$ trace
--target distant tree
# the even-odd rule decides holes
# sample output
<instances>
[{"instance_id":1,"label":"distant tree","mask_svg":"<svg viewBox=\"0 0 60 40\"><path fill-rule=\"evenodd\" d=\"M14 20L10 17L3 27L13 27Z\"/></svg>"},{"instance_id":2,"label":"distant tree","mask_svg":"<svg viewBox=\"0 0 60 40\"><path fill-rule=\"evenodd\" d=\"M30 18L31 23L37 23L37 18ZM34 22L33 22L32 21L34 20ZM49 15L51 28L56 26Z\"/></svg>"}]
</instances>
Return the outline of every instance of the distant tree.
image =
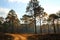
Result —
<instances>
[{"instance_id":1,"label":"distant tree","mask_svg":"<svg viewBox=\"0 0 60 40\"><path fill-rule=\"evenodd\" d=\"M2 22L0 20L0 32L3 32L2 27L3 29L2 25Z\"/></svg>"},{"instance_id":2,"label":"distant tree","mask_svg":"<svg viewBox=\"0 0 60 40\"><path fill-rule=\"evenodd\" d=\"M58 14L56 15L60 17L60 11L59 11L55 14Z\"/></svg>"},{"instance_id":3,"label":"distant tree","mask_svg":"<svg viewBox=\"0 0 60 40\"><path fill-rule=\"evenodd\" d=\"M4 29L3 27L5 33L9 32L8 31L8 29L10 25L9 26L9 22L5 21L3 24Z\"/></svg>"},{"instance_id":4,"label":"distant tree","mask_svg":"<svg viewBox=\"0 0 60 40\"><path fill-rule=\"evenodd\" d=\"M58 16L55 14L51 14L50 13L49 18L53 21L54 33L56 33L55 25L54 22L56 18L57 20Z\"/></svg>"},{"instance_id":5,"label":"distant tree","mask_svg":"<svg viewBox=\"0 0 60 40\"><path fill-rule=\"evenodd\" d=\"M25 13L21 19L24 23L22 24L25 24L26 30L26 32L28 32L29 26L28 26L31 22L31 20L32 16L26 14Z\"/></svg>"},{"instance_id":6,"label":"distant tree","mask_svg":"<svg viewBox=\"0 0 60 40\"><path fill-rule=\"evenodd\" d=\"M17 31L18 30L17 28L20 26L20 22L19 19L18 19L16 14L14 10L10 10L6 18L6 21L9 22L10 27L12 27L12 30L11 30L13 32L13 31ZM16 30L17 29L17 30Z\"/></svg>"},{"instance_id":7,"label":"distant tree","mask_svg":"<svg viewBox=\"0 0 60 40\"><path fill-rule=\"evenodd\" d=\"M46 12L43 12L42 17L41 21L42 19L42 25L46 25L47 23L48 15ZM46 26L46 27L47 27L48 26Z\"/></svg>"},{"instance_id":8,"label":"distant tree","mask_svg":"<svg viewBox=\"0 0 60 40\"><path fill-rule=\"evenodd\" d=\"M51 19L49 17L47 20L48 29L48 33L50 33L50 29L49 31L51 24Z\"/></svg>"},{"instance_id":9,"label":"distant tree","mask_svg":"<svg viewBox=\"0 0 60 40\"><path fill-rule=\"evenodd\" d=\"M29 20L28 15L25 14L25 16L24 14L22 19L24 22L26 30L25 30L27 34L28 30L27 26L28 24L28 18Z\"/></svg>"},{"instance_id":10,"label":"distant tree","mask_svg":"<svg viewBox=\"0 0 60 40\"><path fill-rule=\"evenodd\" d=\"M2 17L0 17L0 32L3 32L4 26L3 28L4 18Z\"/></svg>"},{"instance_id":11,"label":"distant tree","mask_svg":"<svg viewBox=\"0 0 60 40\"><path fill-rule=\"evenodd\" d=\"M28 24L29 22L29 18L30 20L31 16L25 14L24 16L23 14L23 19L25 24Z\"/></svg>"},{"instance_id":12,"label":"distant tree","mask_svg":"<svg viewBox=\"0 0 60 40\"><path fill-rule=\"evenodd\" d=\"M4 18L2 17L0 17L0 21L2 25L4 22Z\"/></svg>"},{"instance_id":13,"label":"distant tree","mask_svg":"<svg viewBox=\"0 0 60 40\"><path fill-rule=\"evenodd\" d=\"M57 29L59 33L60 31L59 32L59 27L60 15L60 11L59 11L55 14L58 16L57 21Z\"/></svg>"},{"instance_id":14,"label":"distant tree","mask_svg":"<svg viewBox=\"0 0 60 40\"><path fill-rule=\"evenodd\" d=\"M0 22L0 26L2 24L1 20Z\"/></svg>"}]
</instances>

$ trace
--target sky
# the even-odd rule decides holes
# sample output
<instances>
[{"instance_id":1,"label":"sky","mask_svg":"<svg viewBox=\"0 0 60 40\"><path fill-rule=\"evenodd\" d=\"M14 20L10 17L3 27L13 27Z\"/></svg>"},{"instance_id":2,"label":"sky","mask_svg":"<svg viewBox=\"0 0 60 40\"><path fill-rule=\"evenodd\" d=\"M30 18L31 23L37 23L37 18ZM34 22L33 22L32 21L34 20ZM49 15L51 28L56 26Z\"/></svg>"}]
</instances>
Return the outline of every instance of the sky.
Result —
<instances>
[{"instance_id":1,"label":"sky","mask_svg":"<svg viewBox=\"0 0 60 40\"><path fill-rule=\"evenodd\" d=\"M21 18L25 13L26 15L26 8L30 0L0 0L0 17L6 17L9 11L12 9L15 11L18 16L18 18ZM54 13L55 13L60 10L60 0L38 0L40 5L45 9L43 10L49 14Z\"/></svg>"}]
</instances>

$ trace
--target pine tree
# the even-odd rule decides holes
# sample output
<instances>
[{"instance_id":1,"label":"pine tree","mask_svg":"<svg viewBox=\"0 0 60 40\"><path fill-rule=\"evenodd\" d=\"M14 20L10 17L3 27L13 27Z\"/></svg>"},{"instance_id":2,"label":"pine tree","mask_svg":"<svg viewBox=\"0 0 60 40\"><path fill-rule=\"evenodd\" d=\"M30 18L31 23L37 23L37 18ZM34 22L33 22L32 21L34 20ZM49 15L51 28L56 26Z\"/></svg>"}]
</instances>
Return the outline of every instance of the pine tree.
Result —
<instances>
[{"instance_id":1,"label":"pine tree","mask_svg":"<svg viewBox=\"0 0 60 40\"><path fill-rule=\"evenodd\" d=\"M19 25L20 27L20 22L17 16L17 15L14 10L10 10L6 18L6 22L8 22L8 23L12 29L11 31L14 32L14 31L17 32Z\"/></svg>"},{"instance_id":2,"label":"pine tree","mask_svg":"<svg viewBox=\"0 0 60 40\"><path fill-rule=\"evenodd\" d=\"M26 9L26 13L27 12L31 13L29 15L33 16L31 17L34 18L35 28L34 26L35 30L34 29L35 33L37 33L36 29L37 31L36 26L36 16L39 15L40 16L44 9L39 5L39 1L35 0L31 0L29 3L29 4Z\"/></svg>"}]
</instances>

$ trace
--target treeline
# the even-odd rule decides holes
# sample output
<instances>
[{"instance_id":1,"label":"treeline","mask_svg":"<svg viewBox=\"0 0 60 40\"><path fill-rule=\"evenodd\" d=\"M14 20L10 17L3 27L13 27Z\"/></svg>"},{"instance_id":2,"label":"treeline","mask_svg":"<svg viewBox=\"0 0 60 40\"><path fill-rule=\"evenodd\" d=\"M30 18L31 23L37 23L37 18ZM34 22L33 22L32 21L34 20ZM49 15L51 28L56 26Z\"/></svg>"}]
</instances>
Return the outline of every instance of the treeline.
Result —
<instances>
[{"instance_id":1,"label":"treeline","mask_svg":"<svg viewBox=\"0 0 60 40\"><path fill-rule=\"evenodd\" d=\"M34 28L35 28L35 23L34 23L34 19L31 16L25 14L25 15L24 14L22 18L20 18L20 20L18 18L14 10L10 10L9 13L7 14L7 17L5 19L3 17L0 17L0 32L5 32L5 33L8 32L8 33L35 33L35 29ZM38 22L35 22L38 23L39 25L36 26L36 31L37 31L37 33L59 33L60 32L60 11L58 11L57 13L48 15L46 12L46 16L42 16L41 19L39 19L40 17L37 16L37 18L36 19L38 19L38 20L35 20L38 21ZM41 21L42 21L42 22ZM39 23L38 22L39 22ZM41 23L40 23L41 22ZM41 25L40 25L41 24Z\"/></svg>"},{"instance_id":2,"label":"treeline","mask_svg":"<svg viewBox=\"0 0 60 40\"><path fill-rule=\"evenodd\" d=\"M48 14L50 13L44 12L44 8L40 6L38 1L36 0L31 0L30 2L29 0L29 4L26 9L26 12L28 12L28 14L25 14L21 17L23 18L19 18L21 19L19 20L15 11L14 10L10 10L8 13L6 18L0 17L0 32L8 33L6 32L11 33L60 33L60 11L59 11L56 13Z\"/></svg>"},{"instance_id":3,"label":"treeline","mask_svg":"<svg viewBox=\"0 0 60 40\"><path fill-rule=\"evenodd\" d=\"M20 18L20 20L17 18L17 16L14 10L10 10L9 13L7 14L7 17L5 19L3 17L0 17L0 32L5 32L5 33L8 32L8 33L35 33L35 29L34 28L35 28L35 23L34 23L34 19L31 16L25 14L25 15L24 14L22 18ZM60 11L58 11L57 13L54 14L51 14L49 15L46 13L46 16L42 16L41 19L39 19L40 17L37 16L37 18L38 20L35 21L38 21L38 22L35 22L38 23L39 25L36 26L36 31L37 31L37 33L59 33L60 32L60 15L59 15L60 14ZM22 22L21 21L22 21ZM41 21L42 21L42 22ZM39 23L38 22L39 22ZM41 23L40 22L41 22ZM40 25L41 24L41 25Z\"/></svg>"}]
</instances>

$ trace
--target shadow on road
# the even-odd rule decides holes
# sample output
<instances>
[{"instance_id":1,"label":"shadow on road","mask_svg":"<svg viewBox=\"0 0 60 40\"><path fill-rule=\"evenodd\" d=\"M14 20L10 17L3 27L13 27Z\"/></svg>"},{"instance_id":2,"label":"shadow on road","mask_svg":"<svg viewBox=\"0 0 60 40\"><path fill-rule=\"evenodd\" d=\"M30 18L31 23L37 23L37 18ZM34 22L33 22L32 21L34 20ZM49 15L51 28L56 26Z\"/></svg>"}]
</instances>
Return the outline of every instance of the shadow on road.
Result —
<instances>
[{"instance_id":1,"label":"shadow on road","mask_svg":"<svg viewBox=\"0 0 60 40\"><path fill-rule=\"evenodd\" d=\"M0 34L0 40L60 40L60 34L45 34L45 35L38 35L38 34L33 34L32 36L31 34L24 34L24 35L21 35L21 34L13 34L14 36L11 35L7 35L2 33L2 34ZM16 37L14 38L14 37ZM24 39L24 38L26 38ZM25 35L25 36L24 36ZM29 36L28 36L29 35Z\"/></svg>"}]
</instances>

